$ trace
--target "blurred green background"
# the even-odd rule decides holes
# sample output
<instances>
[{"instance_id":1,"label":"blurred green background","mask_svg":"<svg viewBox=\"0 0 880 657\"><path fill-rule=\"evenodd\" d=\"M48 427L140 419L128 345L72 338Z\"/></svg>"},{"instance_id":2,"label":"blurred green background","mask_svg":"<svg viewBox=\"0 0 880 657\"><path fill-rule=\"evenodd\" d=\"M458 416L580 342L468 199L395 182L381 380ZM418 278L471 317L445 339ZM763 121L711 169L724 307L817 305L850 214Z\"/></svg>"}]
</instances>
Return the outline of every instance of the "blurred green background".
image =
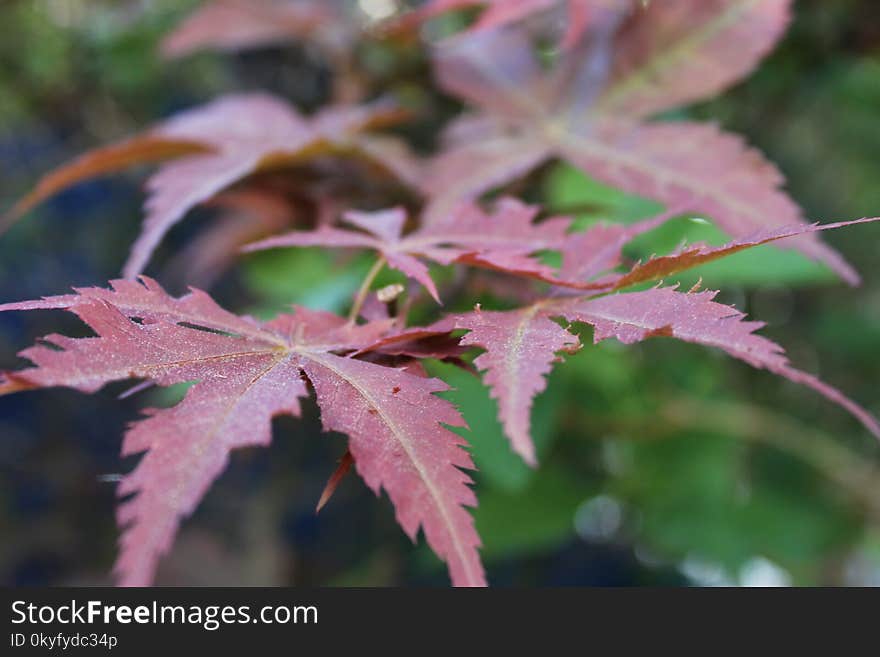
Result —
<instances>
[{"instance_id":1,"label":"blurred green background","mask_svg":"<svg viewBox=\"0 0 880 657\"><path fill-rule=\"evenodd\" d=\"M629 347L610 342L587 347L555 371L532 416L542 465L534 472L510 452L495 419L495 406L477 378L447 365L433 362L429 368L456 388L450 395L470 423L480 506L475 512L490 580L496 585L786 584L801 585L880 584L880 447L843 412L809 392L708 350L660 339ZM201 54L168 63L156 54L157 41L196 3L176 0L4 0L0 12L0 200L5 209L47 170L84 150L132 133L175 111L232 90L267 88L309 111L327 100L332 80L319 54L293 44L236 54ZM272 449L240 451L183 529L160 569L158 584L445 585L446 572L422 544L413 549L396 525L388 499L377 500L356 477L348 477L319 517L312 508L344 448L342 437L322 435L314 408L300 421L278 420ZM778 163L789 179L789 189L812 220L831 220L880 215L880 4L871 0L800 0L788 37L752 78L719 98L676 115L711 120L742 134ZM145 399L116 401L113 387L93 396L51 390L0 399L0 583L21 585L107 583L115 550L114 477L132 466L117 457L122 431ZM681 278L722 290L721 299L768 323L765 334L786 346L795 365L820 375L880 415L880 225L867 225L827 236L865 276L864 286L850 290L819 267L789 252L765 246ZM64 292L72 285L101 285L116 275L139 225L142 175L135 173L83 184L53 199L0 239L0 301ZM210 292L231 309L271 314L292 302L341 310L370 262L304 249L244 259L212 285ZM427 62L413 53L366 46L361 60L375 87L390 89L418 110L415 126L402 131L420 149L428 146L456 105L430 88ZM580 208L582 225L601 218L628 221L650 214L653 204L606 189L564 165L551 165L538 174L527 194L552 209ZM81 331L69 317L37 313L0 316L0 369L20 365L14 354L40 334ZM176 293L185 290L186 278L164 266L210 222L210 213L200 213L173 232L151 272ZM635 245L633 255L664 251L686 239L723 240L712 225L681 219Z\"/></svg>"}]
</instances>

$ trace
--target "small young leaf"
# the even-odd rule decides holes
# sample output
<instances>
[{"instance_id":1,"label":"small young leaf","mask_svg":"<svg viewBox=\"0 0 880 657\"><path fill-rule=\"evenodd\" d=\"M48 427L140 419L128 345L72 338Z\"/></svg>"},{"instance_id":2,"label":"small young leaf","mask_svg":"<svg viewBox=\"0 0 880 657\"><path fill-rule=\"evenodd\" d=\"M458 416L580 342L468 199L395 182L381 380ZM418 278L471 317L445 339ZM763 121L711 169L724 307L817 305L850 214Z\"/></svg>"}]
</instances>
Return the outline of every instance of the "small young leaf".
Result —
<instances>
[{"instance_id":1,"label":"small young leaf","mask_svg":"<svg viewBox=\"0 0 880 657\"><path fill-rule=\"evenodd\" d=\"M406 216L401 208L372 213L350 212L345 215L346 220L366 232L358 232L330 227L322 227L314 231L299 231L267 239L247 246L246 252L290 246L319 246L372 249L381 254L389 264L420 283L439 301L439 294L426 266L418 258L423 258L445 265L460 262L511 273L545 279L553 279L553 270L533 257L537 251L563 248L570 222L568 218L556 217L534 224L538 210L513 199L502 199L497 204L494 212L489 214L472 204L462 203L443 221L432 222L406 235L402 234Z\"/></svg>"}]
</instances>

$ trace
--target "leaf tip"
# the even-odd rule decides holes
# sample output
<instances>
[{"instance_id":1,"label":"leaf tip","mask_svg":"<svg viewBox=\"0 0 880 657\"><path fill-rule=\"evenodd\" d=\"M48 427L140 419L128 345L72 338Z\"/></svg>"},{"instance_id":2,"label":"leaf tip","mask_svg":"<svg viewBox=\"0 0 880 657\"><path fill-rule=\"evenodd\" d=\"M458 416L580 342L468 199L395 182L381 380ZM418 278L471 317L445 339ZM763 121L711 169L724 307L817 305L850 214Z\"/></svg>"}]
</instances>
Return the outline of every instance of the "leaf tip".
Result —
<instances>
[{"instance_id":1,"label":"leaf tip","mask_svg":"<svg viewBox=\"0 0 880 657\"><path fill-rule=\"evenodd\" d=\"M315 511L316 516L320 512L330 499L341 481L348 472L354 461L350 451L347 451L340 460L339 465L328 480L316 506Z\"/></svg>"}]
</instances>

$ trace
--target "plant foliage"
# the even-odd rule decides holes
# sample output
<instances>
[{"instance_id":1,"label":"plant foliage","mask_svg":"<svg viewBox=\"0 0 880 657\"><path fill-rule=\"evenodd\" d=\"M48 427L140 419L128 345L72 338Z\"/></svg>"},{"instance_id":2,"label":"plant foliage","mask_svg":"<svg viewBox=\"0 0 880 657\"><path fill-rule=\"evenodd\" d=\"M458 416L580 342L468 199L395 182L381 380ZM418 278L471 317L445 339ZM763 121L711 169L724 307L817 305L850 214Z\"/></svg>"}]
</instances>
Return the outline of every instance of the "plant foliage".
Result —
<instances>
[{"instance_id":1,"label":"plant foliage","mask_svg":"<svg viewBox=\"0 0 880 657\"><path fill-rule=\"evenodd\" d=\"M465 107L450 123L435 153L417 156L403 139L380 131L415 118L393 99L344 98L308 117L268 93L230 95L170 117L141 135L97 149L50 173L6 215L8 225L40 202L83 180L137 164L159 164L148 182L143 226L118 281L74 293L2 305L0 311L63 309L76 314L95 334L81 339L52 335L19 354L32 365L0 376L0 394L60 385L91 393L116 380L163 386L194 381L183 400L168 409L150 409L125 432L123 455L144 454L119 486L120 551L115 570L122 585L149 585L182 520L191 514L235 448L269 444L274 416L300 414L300 404L314 394L325 429L348 436L348 453L318 506L322 506L351 463L372 490L387 492L401 527L414 541L420 529L457 586L486 585L477 532L468 508L476 506L464 420L423 365L436 360L480 374L498 405L498 416L512 450L533 467L538 461L531 426L532 407L554 365L589 341L615 340L628 345L658 336L713 347L752 366L807 386L853 415L879 438L880 426L869 413L832 386L792 365L778 344L756 333L763 325L715 299L717 292L664 283L664 278L770 241L824 263L850 284L859 282L856 272L818 236L821 231L874 220L809 224L783 189L779 171L739 138L713 125L652 117L719 93L748 74L781 37L789 20L790 0L595 0L488 2L435 0L400 18L363 17L344 2L207 2L162 43L163 54L178 57L203 48L240 49L292 40L312 40L345 78L356 65L355 49L364 42L407 39L424 24L463 7L479 9L473 25L427 46L440 87ZM255 235L278 229L285 221L264 221L256 231L230 231L214 244L221 252L311 247L371 251L376 262L353 299L348 317L299 306L266 322L227 311L199 289L176 299L143 272L165 234L197 206L232 199L259 214L278 215L278 198L259 185L267 173L282 177L286 190L316 201L307 217L296 217L296 229L252 241ZM601 223L582 230L569 217L547 217L540 207L515 198L515 183L550 159L562 159L599 181L659 202L667 211L628 225ZM635 263L624 256L630 242L682 215L708 215L732 240L724 245L691 244ZM455 269L456 284L471 284L477 269L489 271L494 292L470 312L442 307L450 279L437 269ZM339 181L348 175L404 189L405 208L391 196L364 204ZM375 290L376 277L387 264L407 281ZM420 288L433 298L421 311L434 321L410 326L409 315L422 299Z\"/></svg>"}]
</instances>

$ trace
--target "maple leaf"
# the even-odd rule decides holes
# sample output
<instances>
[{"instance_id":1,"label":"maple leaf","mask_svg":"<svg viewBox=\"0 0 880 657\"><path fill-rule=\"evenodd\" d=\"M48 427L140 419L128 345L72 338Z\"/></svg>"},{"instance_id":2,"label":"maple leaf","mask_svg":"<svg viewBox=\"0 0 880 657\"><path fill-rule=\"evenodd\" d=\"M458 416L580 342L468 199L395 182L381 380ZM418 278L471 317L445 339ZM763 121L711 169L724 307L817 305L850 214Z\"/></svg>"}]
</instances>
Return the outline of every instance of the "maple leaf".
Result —
<instances>
[{"instance_id":1,"label":"maple leaf","mask_svg":"<svg viewBox=\"0 0 880 657\"><path fill-rule=\"evenodd\" d=\"M609 83L598 102L599 109L610 115L622 113L632 117L644 117L713 96L747 76L783 35L789 23L792 3L788 0L667 0L643 3L616 35Z\"/></svg>"},{"instance_id":2,"label":"maple leaf","mask_svg":"<svg viewBox=\"0 0 880 657\"><path fill-rule=\"evenodd\" d=\"M439 302L439 294L426 266L419 258L424 258L443 265L458 262L551 280L554 270L533 257L536 252L563 248L571 219L556 216L534 224L539 209L508 197L498 202L493 213L486 213L476 204L462 203L441 222L425 225L404 236L403 231L407 216L403 209L398 208L371 213L347 212L343 218L364 232L332 227L322 227L313 231L298 231L270 238L247 246L246 251L298 246L318 246L372 249L379 253L389 265L417 281Z\"/></svg>"},{"instance_id":3,"label":"maple leaf","mask_svg":"<svg viewBox=\"0 0 880 657\"><path fill-rule=\"evenodd\" d=\"M880 221L880 217L824 224L801 224L760 231L742 239L732 241L726 244L715 247L701 243L686 246L671 255L653 257L643 262L636 263L629 271L618 276L611 276L605 279L605 283L612 283L615 290L649 281L655 280L678 273L750 248L807 234L865 223Z\"/></svg>"},{"instance_id":4,"label":"maple leaf","mask_svg":"<svg viewBox=\"0 0 880 657\"><path fill-rule=\"evenodd\" d=\"M764 323L745 320L745 315L734 308L714 301L717 292L709 291L683 293L668 287L596 297L545 298L525 307L510 311L477 311L457 316L455 327L471 331L462 338L462 345L477 346L486 351L474 361L478 368L486 372L485 379L499 405L499 417L514 450L534 465L534 447L529 434L529 416L533 398L546 387L545 377L560 353L576 351L579 338L552 320L561 317L570 322L583 322L594 326L594 343L613 337L628 345L655 336L671 337L684 341L718 348L754 367L766 370L811 388L848 411L880 439L880 424L864 409L837 390L812 375L792 367L779 345L755 333Z\"/></svg>"},{"instance_id":5,"label":"maple leaf","mask_svg":"<svg viewBox=\"0 0 880 657\"><path fill-rule=\"evenodd\" d=\"M180 404L163 410L150 410L126 431L123 455L146 452L135 469L120 481L119 495L133 495L119 506L118 519L123 531L116 570L123 585L147 585L152 579L159 557L168 550L181 520L189 514L227 463L231 449L270 443L272 417L283 414L300 415L300 399L308 395L305 378L314 386L325 429L346 434L357 471L375 493L385 489L395 507L399 524L413 540L421 527L430 546L447 563L455 585L485 585L485 579L477 550L480 542L466 507L477 504L464 470L474 467L462 438L445 427L465 426L455 407L434 394L448 389L442 381L345 355L376 343L392 327L392 320L356 325L332 314L299 308L265 323L224 311L205 293L195 290L180 298L170 297L156 282L144 277L141 281L113 280L111 289L87 288L72 294L0 306L0 311L60 308L70 310L91 327L97 337L74 339L54 334L21 353L34 367L2 374L0 394L41 387L64 386L92 393L113 380L143 379L162 385L195 381Z\"/></svg>"},{"instance_id":6,"label":"maple leaf","mask_svg":"<svg viewBox=\"0 0 880 657\"><path fill-rule=\"evenodd\" d=\"M356 27L343 10L340 3L323 0L214 0L202 4L162 41L161 50L166 57L178 57L205 49L236 51L282 43L292 40L306 40L332 52L344 51L356 35Z\"/></svg>"},{"instance_id":7,"label":"maple leaf","mask_svg":"<svg viewBox=\"0 0 880 657\"><path fill-rule=\"evenodd\" d=\"M530 436L530 417L533 398L546 388L545 375L549 373L558 351L574 352L579 344L579 339L541 313L541 306L533 305L517 310L500 312L496 311L480 311L460 316L454 327L470 331L461 340L462 345L483 347L487 351L475 359L474 364L485 373L484 380L498 404L500 420L515 452L531 465L536 465L534 446Z\"/></svg>"},{"instance_id":8,"label":"maple leaf","mask_svg":"<svg viewBox=\"0 0 880 657\"><path fill-rule=\"evenodd\" d=\"M173 116L143 136L93 151L46 175L33 192L19 202L7 216L5 225L48 197L82 180L112 172L129 165L177 157L161 167L147 182L148 195L143 229L123 270L124 276L131 278L141 273L161 239L190 210L241 179L258 171L304 162L324 154L349 153L362 155L393 174L408 170L410 176L417 165L408 158L403 145L387 137L382 138L359 133L399 120L401 113L391 102L381 101L369 105L328 107L312 117L303 117L284 101L263 92L227 96Z\"/></svg>"},{"instance_id":9,"label":"maple leaf","mask_svg":"<svg viewBox=\"0 0 880 657\"><path fill-rule=\"evenodd\" d=\"M560 316L570 322L585 322L596 327L595 342L614 336L627 344L657 335L670 336L687 341L719 347L754 366L765 369L812 388L851 412L870 430L880 437L877 423L866 411L815 377L789 366L781 347L752 334L762 324L741 321L744 316L735 309L713 302L714 292L685 295L669 288L610 296L595 296L684 271L736 252L792 237L880 220L874 217L827 224L801 224L765 231L716 247L700 244L684 247L670 256L657 256L635 264L627 273L605 273L621 264L623 247L634 238L681 213L677 208L628 226L597 224L584 232L570 235L562 248L563 260L555 294L511 311L478 311L454 317L454 328L470 331L461 339L461 346L476 346L487 350L473 361L485 374L484 379L498 404L500 420L515 452L533 466L536 458L529 428L532 399L546 387L545 377L561 352L573 353L580 346L577 337L551 320ZM451 330L448 319L421 330ZM378 344L395 341L386 337Z\"/></svg>"},{"instance_id":10,"label":"maple leaf","mask_svg":"<svg viewBox=\"0 0 880 657\"><path fill-rule=\"evenodd\" d=\"M539 64L527 34L520 29L490 30L459 36L435 49L435 71L441 87L477 107L479 114L464 116L448 130L447 149L434 157L425 178L424 191L432 199L425 215L429 223L442 218L457 201L472 198L517 179L551 157L565 159L600 181L671 206L691 199L693 210L712 217L724 231L738 239L760 230L802 222L798 206L782 190L783 178L776 168L737 136L726 133L712 125L692 122L643 122L651 114L715 95L747 74L778 40L788 23L791 0L668 0L649 4L629 14L621 6L592 19L579 49L561 55L555 68L548 72ZM859 277L838 253L810 233L784 244L828 266L853 285Z\"/></svg>"},{"instance_id":11,"label":"maple leaf","mask_svg":"<svg viewBox=\"0 0 880 657\"><path fill-rule=\"evenodd\" d=\"M596 224L584 232L570 235L562 247L563 262L557 277L545 280L567 289L564 293L577 294L587 291L607 292L661 279L739 252L759 246L808 234L866 223L880 221L880 217L859 219L825 224L799 224L754 232L747 237L716 246L699 243L683 246L670 255L653 256L644 261L637 262L627 271L619 273L609 271L622 264L623 247L636 237L659 226L681 213L681 208L676 208L630 225L610 224Z\"/></svg>"}]
</instances>

